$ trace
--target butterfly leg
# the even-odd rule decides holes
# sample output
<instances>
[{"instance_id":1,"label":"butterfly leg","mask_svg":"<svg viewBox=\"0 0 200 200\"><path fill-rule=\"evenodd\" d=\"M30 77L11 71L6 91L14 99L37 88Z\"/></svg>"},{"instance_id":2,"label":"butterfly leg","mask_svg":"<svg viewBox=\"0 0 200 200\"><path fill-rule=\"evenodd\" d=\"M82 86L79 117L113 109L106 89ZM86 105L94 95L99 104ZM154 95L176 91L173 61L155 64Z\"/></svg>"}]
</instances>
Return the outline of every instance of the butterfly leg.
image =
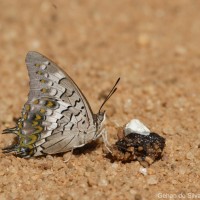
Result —
<instances>
[{"instance_id":1,"label":"butterfly leg","mask_svg":"<svg viewBox=\"0 0 200 200\"><path fill-rule=\"evenodd\" d=\"M73 149L70 149L72 150L66 153L69 154L67 159L64 159L64 163L66 163L70 160L73 153Z\"/></svg>"},{"instance_id":2,"label":"butterfly leg","mask_svg":"<svg viewBox=\"0 0 200 200\"><path fill-rule=\"evenodd\" d=\"M103 141L107 150L111 153L112 153L111 149L109 148L111 145L108 140L108 135L106 129L103 129L102 131L102 135L101 133L103 140Z\"/></svg>"}]
</instances>

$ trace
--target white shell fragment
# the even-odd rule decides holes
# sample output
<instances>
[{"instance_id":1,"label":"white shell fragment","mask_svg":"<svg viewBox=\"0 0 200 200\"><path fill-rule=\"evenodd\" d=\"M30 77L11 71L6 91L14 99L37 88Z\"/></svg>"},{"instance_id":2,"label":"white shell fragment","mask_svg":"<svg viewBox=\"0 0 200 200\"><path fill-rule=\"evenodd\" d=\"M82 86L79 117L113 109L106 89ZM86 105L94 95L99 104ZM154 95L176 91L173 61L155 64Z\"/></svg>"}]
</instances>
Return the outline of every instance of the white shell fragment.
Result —
<instances>
[{"instance_id":1,"label":"white shell fragment","mask_svg":"<svg viewBox=\"0 0 200 200\"><path fill-rule=\"evenodd\" d=\"M150 134L151 131L141 122L137 119L133 119L127 124L126 125L124 131L125 132L125 136L127 136L129 134L134 132L135 133L142 135L146 135L146 136Z\"/></svg>"},{"instance_id":2,"label":"white shell fragment","mask_svg":"<svg viewBox=\"0 0 200 200\"><path fill-rule=\"evenodd\" d=\"M145 176L148 174L147 169L148 168L140 167L139 172Z\"/></svg>"}]
</instances>

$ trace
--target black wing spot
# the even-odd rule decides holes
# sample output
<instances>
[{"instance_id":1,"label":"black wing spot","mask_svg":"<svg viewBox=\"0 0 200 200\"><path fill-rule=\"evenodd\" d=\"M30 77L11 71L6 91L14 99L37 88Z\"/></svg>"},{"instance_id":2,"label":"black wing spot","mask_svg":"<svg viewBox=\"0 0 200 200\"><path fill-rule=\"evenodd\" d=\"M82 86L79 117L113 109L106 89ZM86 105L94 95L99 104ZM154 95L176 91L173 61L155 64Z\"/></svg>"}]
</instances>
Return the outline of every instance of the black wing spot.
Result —
<instances>
[{"instance_id":1,"label":"black wing spot","mask_svg":"<svg viewBox=\"0 0 200 200\"><path fill-rule=\"evenodd\" d=\"M76 114L75 117L78 117L79 116L81 112L80 112Z\"/></svg>"},{"instance_id":2,"label":"black wing spot","mask_svg":"<svg viewBox=\"0 0 200 200\"><path fill-rule=\"evenodd\" d=\"M63 116L59 119L61 120L65 117Z\"/></svg>"},{"instance_id":3,"label":"black wing spot","mask_svg":"<svg viewBox=\"0 0 200 200\"><path fill-rule=\"evenodd\" d=\"M60 113L63 114L64 112L70 110L68 109L72 107L73 106L68 106L68 107Z\"/></svg>"},{"instance_id":4,"label":"black wing spot","mask_svg":"<svg viewBox=\"0 0 200 200\"><path fill-rule=\"evenodd\" d=\"M75 107L77 106L75 105L81 101L80 97L79 100L75 100L74 108Z\"/></svg>"},{"instance_id":5,"label":"black wing spot","mask_svg":"<svg viewBox=\"0 0 200 200\"><path fill-rule=\"evenodd\" d=\"M59 85L61 81L67 78L64 78L66 77L62 78L58 81L58 83Z\"/></svg>"},{"instance_id":6,"label":"black wing spot","mask_svg":"<svg viewBox=\"0 0 200 200\"><path fill-rule=\"evenodd\" d=\"M72 97L75 92L74 89L70 95L68 95L68 97Z\"/></svg>"},{"instance_id":7,"label":"black wing spot","mask_svg":"<svg viewBox=\"0 0 200 200\"><path fill-rule=\"evenodd\" d=\"M72 120L73 114L71 112L70 118L70 122Z\"/></svg>"},{"instance_id":8,"label":"black wing spot","mask_svg":"<svg viewBox=\"0 0 200 200\"><path fill-rule=\"evenodd\" d=\"M74 123L70 128L70 130L72 130L74 126Z\"/></svg>"},{"instance_id":9,"label":"black wing spot","mask_svg":"<svg viewBox=\"0 0 200 200\"><path fill-rule=\"evenodd\" d=\"M67 94L66 93L67 89L65 87L65 91L61 94L60 98L62 99L63 96Z\"/></svg>"}]
</instances>

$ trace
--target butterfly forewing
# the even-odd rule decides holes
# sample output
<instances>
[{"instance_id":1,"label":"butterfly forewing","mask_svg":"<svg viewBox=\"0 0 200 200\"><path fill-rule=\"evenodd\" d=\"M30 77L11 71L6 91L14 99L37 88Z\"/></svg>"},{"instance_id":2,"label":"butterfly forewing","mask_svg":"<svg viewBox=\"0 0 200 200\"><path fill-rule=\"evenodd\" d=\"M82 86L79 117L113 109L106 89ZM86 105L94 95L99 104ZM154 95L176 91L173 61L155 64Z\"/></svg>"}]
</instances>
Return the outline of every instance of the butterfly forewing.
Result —
<instances>
[{"instance_id":1,"label":"butterfly forewing","mask_svg":"<svg viewBox=\"0 0 200 200\"><path fill-rule=\"evenodd\" d=\"M68 103L79 110L85 111L83 115L87 114L86 115L85 119L88 120L88 124L93 118L93 113L89 104L84 96L81 91L71 78L61 69L54 63L44 56L36 52L29 52L26 57L26 62L29 74L30 80L30 87L29 100L32 100L33 98L45 96L60 99L64 102Z\"/></svg>"}]
</instances>

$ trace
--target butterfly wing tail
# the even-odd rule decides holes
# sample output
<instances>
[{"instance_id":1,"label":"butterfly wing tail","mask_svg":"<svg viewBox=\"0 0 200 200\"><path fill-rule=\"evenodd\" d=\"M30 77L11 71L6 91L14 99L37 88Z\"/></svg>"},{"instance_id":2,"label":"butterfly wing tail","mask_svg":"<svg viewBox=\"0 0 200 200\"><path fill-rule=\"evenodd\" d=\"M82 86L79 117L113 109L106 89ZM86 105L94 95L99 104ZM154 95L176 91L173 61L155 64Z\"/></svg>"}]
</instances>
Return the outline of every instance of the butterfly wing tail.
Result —
<instances>
[{"instance_id":1,"label":"butterfly wing tail","mask_svg":"<svg viewBox=\"0 0 200 200\"><path fill-rule=\"evenodd\" d=\"M14 128L8 128L3 130L2 134L17 134L18 132L17 127L12 127Z\"/></svg>"},{"instance_id":2,"label":"butterfly wing tail","mask_svg":"<svg viewBox=\"0 0 200 200\"><path fill-rule=\"evenodd\" d=\"M13 145L9 146L5 148L2 149L3 153L12 153L10 152L15 153L16 153L18 149L18 146L16 145Z\"/></svg>"}]
</instances>

